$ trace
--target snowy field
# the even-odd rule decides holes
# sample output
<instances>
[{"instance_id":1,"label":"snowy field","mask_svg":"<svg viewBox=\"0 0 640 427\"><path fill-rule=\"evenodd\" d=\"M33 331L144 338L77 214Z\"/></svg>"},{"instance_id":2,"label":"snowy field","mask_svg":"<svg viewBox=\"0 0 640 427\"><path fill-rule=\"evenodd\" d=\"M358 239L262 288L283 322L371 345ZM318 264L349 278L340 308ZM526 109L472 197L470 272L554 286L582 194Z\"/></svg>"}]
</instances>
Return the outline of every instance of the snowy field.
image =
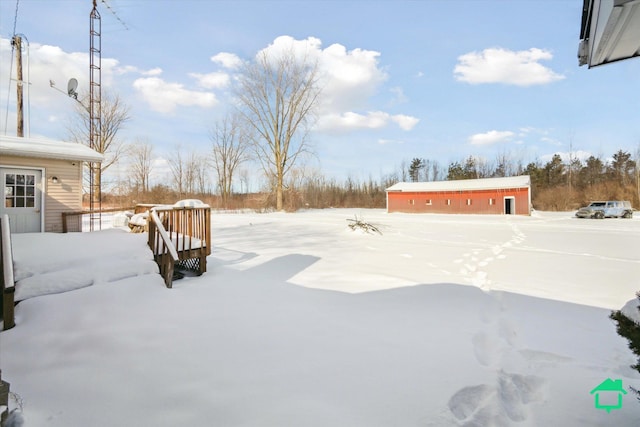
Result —
<instances>
[{"instance_id":1,"label":"snowy field","mask_svg":"<svg viewBox=\"0 0 640 427\"><path fill-rule=\"evenodd\" d=\"M609 412L595 408L592 390L609 377L640 389L640 375L629 367L635 360L607 314L631 301L640 287L640 219L578 220L569 213L536 213L531 217L387 214L381 210L332 209L291 214L213 214L213 250L206 275L175 281L173 289L166 289L142 236L118 230L66 235L13 235L17 285L16 328L0 333L0 366L4 378L22 399L26 426L315 426L320 427L437 426L640 426L640 403L627 393L621 408ZM357 216L380 227L382 235L350 231L346 219Z\"/></svg>"}]
</instances>

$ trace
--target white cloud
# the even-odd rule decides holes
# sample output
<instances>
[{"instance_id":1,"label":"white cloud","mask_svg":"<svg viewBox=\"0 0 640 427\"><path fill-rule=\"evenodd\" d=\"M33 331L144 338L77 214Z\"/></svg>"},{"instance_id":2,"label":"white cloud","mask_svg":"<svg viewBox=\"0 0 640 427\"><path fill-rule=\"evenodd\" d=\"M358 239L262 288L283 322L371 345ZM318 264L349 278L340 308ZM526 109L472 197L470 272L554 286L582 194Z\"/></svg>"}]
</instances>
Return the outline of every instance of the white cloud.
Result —
<instances>
[{"instance_id":1,"label":"white cloud","mask_svg":"<svg viewBox=\"0 0 640 427\"><path fill-rule=\"evenodd\" d=\"M381 111L373 111L366 114L361 114L353 112L345 112L341 114L332 113L322 115L319 119L316 125L316 130L325 131L338 131L351 130L374 129L380 129L385 127L392 123L396 123L402 130L411 130L420 120L411 116L399 115L394 115Z\"/></svg>"},{"instance_id":2,"label":"white cloud","mask_svg":"<svg viewBox=\"0 0 640 427\"><path fill-rule=\"evenodd\" d=\"M146 78L140 78L134 81L133 86L143 97L149 104L153 110L164 113L169 113L174 111L177 106L196 106L206 108L213 107L218 102L214 94L209 92L199 92L185 89L182 84L165 82L164 80L157 77L150 77Z\"/></svg>"},{"instance_id":3,"label":"white cloud","mask_svg":"<svg viewBox=\"0 0 640 427\"><path fill-rule=\"evenodd\" d=\"M526 86L546 84L566 78L543 65L539 61L550 60L554 57L549 50L534 48L522 51L515 51L499 48L490 48L479 52L473 52L462 55L458 59L458 63L454 69L455 78L460 81L473 84L490 83L500 83L521 86Z\"/></svg>"},{"instance_id":4,"label":"white cloud","mask_svg":"<svg viewBox=\"0 0 640 427\"><path fill-rule=\"evenodd\" d=\"M531 126L527 126L519 128L520 134L522 136L530 133L536 131L536 128L530 127Z\"/></svg>"},{"instance_id":5,"label":"white cloud","mask_svg":"<svg viewBox=\"0 0 640 427\"><path fill-rule=\"evenodd\" d=\"M153 159L152 162L150 177L150 181L154 184L159 183L166 183L167 178L171 173L171 168L168 160L161 156Z\"/></svg>"},{"instance_id":6,"label":"white cloud","mask_svg":"<svg viewBox=\"0 0 640 427\"><path fill-rule=\"evenodd\" d=\"M420 119L402 114L395 115L382 111L358 112L369 106L372 97L388 79L388 75L379 65L380 52L356 48L351 50L340 44L333 44L323 49L321 40L312 36L302 40L297 40L289 36L280 36L257 54L278 55L292 52L298 59L317 62L319 74L319 84L322 89L322 93L316 130L329 131L347 131L359 129L378 129L395 124L404 130L411 130ZM390 102L401 103L407 100L400 86L389 89L396 96Z\"/></svg>"},{"instance_id":7,"label":"white cloud","mask_svg":"<svg viewBox=\"0 0 640 427\"><path fill-rule=\"evenodd\" d=\"M343 46L338 44L334 44L319 52L319 66L322 77L323 97L323 108L329 111L342 110L344 111L358 109L365 107L372 96L377 92L379 87L387 80L388 76L378 65L379 52L360 49L356 49L349 51Z\"/></svg>"},{"instance_id":8,"label":"white cloud","mask_svg":"<svg viewBox=\"0 0 640 427\"><path fill-rule=\"evenodd\" d=\"M407 131L411 130L419 121L419 119L414 117L400 114L391 116L391 120L397 124L398 124L401 129Z\"/></svg>"},{"instance_id":9,"label":"white cloud","mask_svg":"<svg viewBox=\"0 0 640 427\"><path fill-rule=\"evenodd\" d=\"M547 154L540 156L540 160L545 163L551 160L554 155L559 155L564 163L568 163L570 159L578 159L583 162L593 155L591 152L581 150L577 150L572 152L555 152L551 154Z\"/></svg>"},{"instance_id":10,"label":"white cloud","mask_svg":"<svg viewBox=\"0 0 640 427\"><path fill-rule=\"evenodd\" d=\"M396 86L389 89L389 90L394 96L394 97L390 103L394 105L406 103L408 100L407 96L404 93L403 89L398 86Z\"/></svg>"},{"instance_id":11,"label":"white cloud","mask_svg":"<svg viewBox=\"0 0 640 427\"><path fill-rule=\"evenodd\" d=\"M541 137L540 140L542 142L549 144L561 146L564 144L562 142L556 139L548 137Z\"/></svg>"},{"instance_id":12,"label":"white cloud","mask_svg":"<svg viewBox=\"0 0 640 427\"><path fill-rule=\"evenodd\" d=\"M321 43L320 39L313 37L308 37L307 39L297 40L290 36L284 35L278 37L265 48L261 50L256 54L256 59L261 57L265 54L268 58L273 57L277 58L291 53L299 60L316 60L321 52Z\"/></svg>"},{"instance_id":13,"label":"white cloud","mask_svg":"<svg viewBox=\"0 0 640 427\"><path fill-rule=\"evenodd\" d=\"M147 71L142 71L141 73L146 76L157 76L161 74L163 70L161 68L157 67Z\"/></svg>"},{"instance_id":14,"label":"white cloud","mask_svg":"<svg viewBox=\"0 0 640 427\"><path fill-rule=\"evenodd\" d=\"M316 130L332 130L341 129L345 130L366 129L378 129L383 127L389 122L389 113L379 112L370 112L365 115L353 112L347 112L340 114L331 113L322 115L319 119L316 125Z\"/></svg>"},{"instance_id":15,"label":"white cloud","mask_svg":"<svg viewBox=\"0 0 640 427\"><path fill-rule=\"evenodd\" d=\"M136 73L145 76L157 76L162 74L163 70L158 67L148 70L144 70L132 65L127 65L125 66L119 66L114 69L115 74L122 75L128 73Z\"/></svg>"},{"instance_id":16,"label":"white cloud","mask_svg":"<svg viewBox=\"0 0 640 427\"><path fill-rule=\"evenodd\" d=\"M234 69L238 68L242 64L242 60L236 55L232 53L222 52L211 57L210 60L215 63L219 64L225 68Z\"/></svg>"},{"instance_id":17,"label":"white cloud","mask_svg":"<svg viewBox=\"0 0 640 427\"><path fill-rule=\"evenodd\" d=\"M57 46L45 45L33 42L29 46L28 64L25 64L25 71L24 78L29 80L29 100L32 106L38 106L38 108L65 108L69 101L63 97L61 93L50 87L50 81L54 81L54 87L66 93L68 81L72 78L76 78L79 84L78 89L79 93L88 92L89 88L89 54L84 52L67 52ZM0 74L8 77L0 79L0 88L5 94L9 83L11 59L11 48L9 39L0 37ZM104 88L110 88L113 84L114 76L120 73L120 65L117 59L102 57L102 71L101 81ZM15 70L13 74L15 79Z\"/></svg>"},{"instance_id":18,"label":"white cloud","mask_svg":"<svg viewBox=\"0 0 640 427\"><path fill-rule=\"evenodd\" d=\"M208 74L190 73L189 76L196 79L199 85L204 88L209 89L223 88L229 85L230 81L230 77L228 74L221 72L213 72Z\"/></svg>"},{"instance_id":19,"label":"white cloud","mask_svg":"<svg viewBox=\"0 0 640 427\"><path fill-rule=\"evenodd\" d=\"M500 142L507 141L515 135L514 132L508 131L502 131L492 130L485 133L475 134L469 137L469 141L471 145L489 145L494 144Z\"/></svg>"}]
</instances>

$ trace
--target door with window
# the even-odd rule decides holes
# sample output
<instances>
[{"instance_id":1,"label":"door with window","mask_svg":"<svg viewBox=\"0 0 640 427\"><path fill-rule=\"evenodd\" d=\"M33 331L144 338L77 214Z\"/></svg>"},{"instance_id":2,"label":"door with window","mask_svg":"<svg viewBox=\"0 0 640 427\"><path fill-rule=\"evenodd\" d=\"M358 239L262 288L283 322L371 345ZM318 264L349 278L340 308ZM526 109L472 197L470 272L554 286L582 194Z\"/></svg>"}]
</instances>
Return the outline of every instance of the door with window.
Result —
<instances>
[{"instance_id":1,"label":"door with window","mask_svg":"<svg viewBox=\"0 0 640 427\"><path fill-rule=\"evenodd\" d=\"M0 209L0 215L8 214L11 227L11 232L17 233L32 232L40 232L42 223L42 211L41 207L42 201L42 170L4 168L0 169L1 186L0 190L4 197L4 201Z\"/></svg>"}]
</instances>

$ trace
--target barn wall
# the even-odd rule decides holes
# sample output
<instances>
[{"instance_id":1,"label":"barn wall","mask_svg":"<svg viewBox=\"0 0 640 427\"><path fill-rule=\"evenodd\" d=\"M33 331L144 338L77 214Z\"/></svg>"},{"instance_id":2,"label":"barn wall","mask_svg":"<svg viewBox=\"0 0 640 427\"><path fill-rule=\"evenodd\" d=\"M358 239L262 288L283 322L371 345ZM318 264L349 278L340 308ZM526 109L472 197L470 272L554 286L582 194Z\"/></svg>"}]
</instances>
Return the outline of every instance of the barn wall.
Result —
<instances>
[{"instance_id":1,"label":"barn wall","mask_svg":"<svg viewBox=\"0 0 640 427\"><path fill-rule=\"evenodd\" d=\"M504 214L504 197L515 197L515 215L529 215L529 189L525 188L510 189L477 190L457 191L415 192L387 192L388 212L423 213L481 214Z\"/></svg>"},{"instance_id":2,"label":"barn wall","mask_svg":"<svg viewBox=\"0 0 640 427\"><path fill-rule=\"evenodd\" d=\"M82 161L77 161L50 159L42 159L13 156L3 156L1 163L6 166L15 166L23 168L44 168L44 207L45 211L44 222L44 232L62 232L62 212L77 211L82 210ZM59 179L57 184L50 182L53 175ZM69 221L75 220L80 221L80 217L69 217Z\"/></svg>"}]
</instances>

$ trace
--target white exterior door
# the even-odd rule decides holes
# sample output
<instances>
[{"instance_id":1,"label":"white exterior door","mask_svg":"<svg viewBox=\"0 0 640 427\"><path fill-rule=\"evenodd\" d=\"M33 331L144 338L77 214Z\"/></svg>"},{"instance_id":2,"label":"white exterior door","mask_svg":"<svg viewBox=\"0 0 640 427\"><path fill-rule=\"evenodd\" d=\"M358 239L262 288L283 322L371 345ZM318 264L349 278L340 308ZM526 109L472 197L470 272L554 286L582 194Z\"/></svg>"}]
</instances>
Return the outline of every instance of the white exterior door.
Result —
<instances>
[{"instance_id":1,"label":"white exterior door","mask_svg":"<svg viewBox=\"0 0 640 427\"><path fill-rule=\"evenodd\" d=\"M42 225L42 170L26 169L0 168L0 190L4 197L4 201L0 209L0 215L8 214L10 222L11 232L15 233L36 232L40 232Z\"/></svg>"}]
</instances>

